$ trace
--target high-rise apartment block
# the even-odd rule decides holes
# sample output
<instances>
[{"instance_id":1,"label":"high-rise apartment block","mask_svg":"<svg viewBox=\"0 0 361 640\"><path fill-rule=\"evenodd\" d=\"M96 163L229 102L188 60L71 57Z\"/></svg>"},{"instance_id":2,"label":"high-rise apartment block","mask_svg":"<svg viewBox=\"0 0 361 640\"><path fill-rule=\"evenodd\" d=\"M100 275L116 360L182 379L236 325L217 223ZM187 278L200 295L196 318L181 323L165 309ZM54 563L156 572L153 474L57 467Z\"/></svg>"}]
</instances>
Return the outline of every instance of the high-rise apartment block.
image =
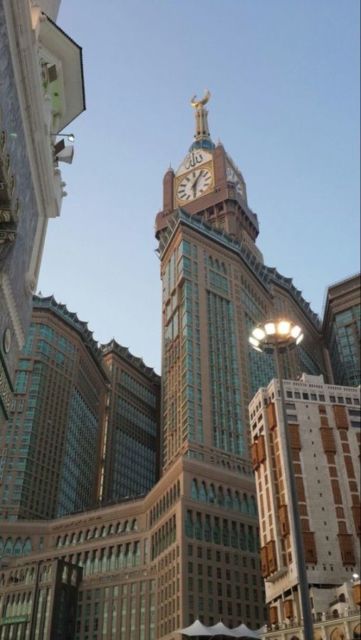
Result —
<instances>
[{"instance_id":1,"label":"high-rise apartment block","mask_svg":"<svg viewBox=\"0 0 361 640\"><path fill-rule=\"evenodd\" d=\"M287 454L284 432L287 427L290 440L311 602L315 621L335 620L349 614L358 620L359 612L355 611L356 604L361 604L356 590L356 600L351 595L352 580L356 578L360 565L360 552L359 539L361 528L359 460L361 441L360 390L354 387L326 385L322 376L303 375L299 381L285 380L287 426L283 421L278 381L274 380L265 388L260 389L250 403L253 466L255 471L260 525L262 575L265 580L270 629L284 628L283 639L291 638L302 625L301 621L294 534L291 513L292 506L286 460Z\"/></svg>"},{"instance_id":2,"label":"high-rise apartment block","mask_svg":"<svg viewBox=\"0 0 361 640\"><path fill-rule=\"evenodd\" d=\"M15 519L47 519L93 506L97 500L101 441L108 379L102 365L102 354L85 322L80 321L75 313L69 312L65 305L57 303L53 297L45 298L34 296L32 320L25 345L18 360L15 382L15 393L9 421L0 431L1 471L0 486L0 518Z\"/></svg>"},{"instance_id":3,"label":"high-rise apartment block","mask_svg":"<svg viewBox=\"0 0 361 640\"><path fill-rule=\"evenodd\" d=\"M158 480L160 388L160 377L139 358L132 355L129 350L113 340L101 348L104 367L107 373L110 383L107 411L103 437L103 464L100 493L103 502L116 501L125 497L135 496L148 493Z\"/></svg>"},{"instance_id":4,"label":"high-rise apartment block","mask_svg":"<svg viewBox=\"0 0 361 640\"><path fill-rule=\"evenodd\" d=\"M9 415L12 395L14 373L18 354L24 343L31 316L32 296L37 283L48 220L59 215L64 189L59 163L64 155L64 141L57 142L57 134L85 109L81 49L55 23L60 0L18 0L0 0L0 261L0 426Z\"/></svg>"},{"instance_id":5,"label":"high-rise apartment block","mask_svg":"<svg viewBox=\"0 0 361 640\"><path fill-rule=\"evenodd\" d=\"M328 287L324 316L323 331L330 359L334 384L355 386L361 384L360 342L361 334L361 285L360 274Z\"/></svg>"}]
</instances>

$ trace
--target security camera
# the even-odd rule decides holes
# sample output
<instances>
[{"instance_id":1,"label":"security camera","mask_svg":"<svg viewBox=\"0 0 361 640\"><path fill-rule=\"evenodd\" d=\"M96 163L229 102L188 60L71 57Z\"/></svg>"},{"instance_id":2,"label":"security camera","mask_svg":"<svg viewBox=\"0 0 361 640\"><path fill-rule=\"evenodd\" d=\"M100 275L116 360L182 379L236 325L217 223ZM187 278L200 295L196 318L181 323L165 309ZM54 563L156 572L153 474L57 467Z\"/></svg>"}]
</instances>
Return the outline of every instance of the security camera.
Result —
<instances>
[{"instance_id":1,"label":"security camera","mask_svg":"<svg viewBox=\"0 0 361 640\"><path fill-rule=\"evenodd\" d=\"M74 154L74 147L73 145L70 145L66 146L60 151L56 154L56 159L61 162L64 162L70 164L72 163Z\"/></svg>"}]
</instances>

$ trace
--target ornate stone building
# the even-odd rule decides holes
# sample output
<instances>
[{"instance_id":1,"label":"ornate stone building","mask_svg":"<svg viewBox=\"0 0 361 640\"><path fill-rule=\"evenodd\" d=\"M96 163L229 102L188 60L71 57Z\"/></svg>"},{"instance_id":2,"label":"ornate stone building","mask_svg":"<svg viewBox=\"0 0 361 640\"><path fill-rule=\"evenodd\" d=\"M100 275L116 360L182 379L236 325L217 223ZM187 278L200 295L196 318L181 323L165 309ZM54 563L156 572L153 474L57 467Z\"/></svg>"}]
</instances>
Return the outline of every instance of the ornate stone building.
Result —
<instances>
[{"instance_id":1,"label":"ornate stone building","mask_svg":"<svg viewBox=\"0 0 361 640\"><path fill-rule=\"evenodd\" d=\"M24 343L31 316L32 297L37 283L48 220L59 215L65 188L58 162L71 160L72 152L57 135L85 109L81 49L55 23L60 0L0 0L0 426L9 414L14 371L18 353Z\"/></svg>"}]
</instances>

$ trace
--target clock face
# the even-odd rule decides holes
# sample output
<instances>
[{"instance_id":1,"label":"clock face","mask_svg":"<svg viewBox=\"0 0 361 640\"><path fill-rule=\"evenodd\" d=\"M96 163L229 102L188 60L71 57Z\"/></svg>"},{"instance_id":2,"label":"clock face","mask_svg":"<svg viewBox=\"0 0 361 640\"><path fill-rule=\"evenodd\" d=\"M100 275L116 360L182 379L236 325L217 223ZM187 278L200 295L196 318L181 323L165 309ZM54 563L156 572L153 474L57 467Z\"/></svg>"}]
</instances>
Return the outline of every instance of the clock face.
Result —
<instances>
[{"instance_id":1,"label":"clock face","mask_svg":"<svg viewBox=\"0 0 361 640\"><path fill-rule=\"evenodd\" d=\"M212 185L212 174L208 169L204 168L205 169L195 169L182 178L177 187L177 198L182 201L187 202L203 195Z\"/></svg>"}]
</instances>

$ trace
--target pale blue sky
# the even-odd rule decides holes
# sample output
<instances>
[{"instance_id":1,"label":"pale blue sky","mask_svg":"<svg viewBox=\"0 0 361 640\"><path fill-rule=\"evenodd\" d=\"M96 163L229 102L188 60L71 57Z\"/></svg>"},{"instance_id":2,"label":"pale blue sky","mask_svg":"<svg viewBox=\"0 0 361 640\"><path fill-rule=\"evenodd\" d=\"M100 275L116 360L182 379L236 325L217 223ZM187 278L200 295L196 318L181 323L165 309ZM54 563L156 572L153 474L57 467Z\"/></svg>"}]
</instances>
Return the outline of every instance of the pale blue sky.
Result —
<instances>
[{"instance_id":1,"label":"pale blue sky","mask_svg":"<svg viewBox=\"0 0 361 640\"><path fill-rule=\"evenodd\" d=\"M154 217L162 205L162 177L170 163L177 168L192 141L194 125L189 98L210 88L209 123L213 141L221 140L247 180L249 206L258 214L260 225L258 244L268 265L291 277L317 313L321 312L326 286L359 270L359 56L359 0L63 0L58 22L83 48L87 110L68 129L76 134L74 162L70 167L63 165L68 194L59 219L50 221L39 284L42 294L52 294L87 322L99 341L117 340L159 371L161 310L159 268L154 235Z\"/></svg>"}]
</instances>

